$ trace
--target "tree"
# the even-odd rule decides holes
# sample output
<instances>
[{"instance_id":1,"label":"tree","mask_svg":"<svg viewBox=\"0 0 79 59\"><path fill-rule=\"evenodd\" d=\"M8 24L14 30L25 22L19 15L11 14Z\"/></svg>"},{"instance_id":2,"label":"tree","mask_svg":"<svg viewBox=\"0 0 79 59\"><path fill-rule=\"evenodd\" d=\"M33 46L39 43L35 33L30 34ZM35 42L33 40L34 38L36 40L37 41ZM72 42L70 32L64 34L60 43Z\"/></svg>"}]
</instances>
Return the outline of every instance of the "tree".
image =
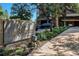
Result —
<instances>
[{"instance_id":1,"label":"tree","mask_svg":"<svg viewBox=\"0 0 79 59\"><path fill-rule=\"evenodd\" d=\"M36 4L32 4L36 6L35 10L36 8L37 10L37 16L38 14L37 18L40 19L38 18L43 18L49 15L50 14L47 9L48 5L47 3L42 4L38 3Z\"/></svg>"},{"instance_id":2,"label":"tree","mask_svg":"<svg viewBox=\"0 0 79 59\"><path fill-rule=\"evenodd\" d=\"M56 3L50 4L52 3L48 4L50 3L47 4L47 3L43 4L36 4L37 8L39 12L37 13L39 14L38 18L45 18L43 17L47 18L51 15L56 19L56 23L57 25L56 26L58 27L58 18L61 13L60 6L61 8L60 4L54 4Z\"/></svg>"},{"instance_id":3,"label":"tree","mask_svg":"<svg viewBox=\"0 0 79 59\"><path fill-rule=\"evenodd\" d=\"M51 4L48 4L48 9L49 11L55 19L56 21L56 26L59 27L59 17L61 16L65 17L66 15L66 11L69 9L75 11L79 10L79 7L78 9L77 4L72 3L68 4L70 3L61 4L63 3L55 3ZM49 8L49 6L50 6L50 7Z\"/></svg>"},{"instance_id":4,"label":"tree","mask_svg":"<svg viewBox=\"0 0 79 59\"><path fill-rule=\"evenodd\" d=\"M72 5L72 9L75 9L73 10L77 12L75 13L79 13L79 3L75 3L73 4Z\"/></svg>"},{"instance_id":5,"label":"tree","mask_svg":"<svg viewBox=\"0 0 79 59\"><path fill-rule=\"evenodd\" d=\"M56 26L59 27L59 23L58 25L59 22L59 19L58 19L62 11L60 7L61 7L60 4L49 4L50 8L49 6L49 9L53 17L55 18L56 22Z\"/></svg>"},{"instance_id":6,"label":"tree","mask_svg":"<svg viewBox=\"0 0 79 59\"><path fill-rule=\"evenodd\" d=\"M3 14L3 10L1 5L0 7L0 16L4 15Z\"/></svg>"},{"instance_id":7,"label":"tree","mask_svg":"<svg viewBox=\"0 0 79 59\"><path fill-rule=\"evenodd\" d=\"M77 12L78 14L79 10L78 12L79 8L79 4L71 3L46 3L42 4L38 3L39 4L33 4L37 6L36 7L38 11L38 15L37 19L40 18L44 18L44 17L48 18L51 14L53 19L54 18L56 21L56 26L59 27L59 18L60 16L65 17L66 15L66 11L68 10L72 10Z\"/></svg>"},{"instance_id":8,"label":"tree","mask_svg":"<svg viewBox=\"0 0 79 59\"><path fill-rule=\"evenodd\" d=\"M12 6L11 12L12 16L9 18L18 18L22 20L30 20L31 19L31 15L30 4L20 3L14 3Z\"/></svg>"}]
</instances>

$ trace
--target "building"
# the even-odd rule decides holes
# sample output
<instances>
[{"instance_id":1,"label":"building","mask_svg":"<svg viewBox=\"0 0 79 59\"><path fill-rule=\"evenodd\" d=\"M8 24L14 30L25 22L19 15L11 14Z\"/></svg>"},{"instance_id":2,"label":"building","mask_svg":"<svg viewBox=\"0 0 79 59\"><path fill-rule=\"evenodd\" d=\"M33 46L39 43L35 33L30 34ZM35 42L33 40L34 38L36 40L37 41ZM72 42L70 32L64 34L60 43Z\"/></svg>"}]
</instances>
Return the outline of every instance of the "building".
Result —
<instances>
[{"instance_id":1,"label":"building","mask_svg":"<svg viewBox=\"0 0 79 59\"><path fill-rule=\"evenodd\" d=\"M70 10L66 10L66 13L65 17L60 16L59 19L58 23L60 27L61 26L79 26L79 14L77 14L74 10L68 9ZM56 26L56 20L51 17L47 18L48 17L44 18L41 18L37 20L37 26L38 30L40 28L46 28L44 27L49 28L51 25L52 27Z\"/></svg>"},{"instance_id":2,"label":"building","mask_svg":"<svg viewBox=\"0 0 79 59\"><path fill-rule=\"evenodd\" d=\"M44 29L48 28L53 27L53 20L50 18L41 18L37 20L36 23L37 27L36 25L36 29Z\"/></svg>"},{"instance_id":3,"label":"building","mask_svg":"<svg viewBox=\"0 0 79 59\"><path fill-rule=\"evenodd\" d=\"M69 14L67 14L66 17L61 19L62 23L63 21L64 27L65 25L68 26L79 26L79 14L73 13Z\"/></svg>"}]
</instances>

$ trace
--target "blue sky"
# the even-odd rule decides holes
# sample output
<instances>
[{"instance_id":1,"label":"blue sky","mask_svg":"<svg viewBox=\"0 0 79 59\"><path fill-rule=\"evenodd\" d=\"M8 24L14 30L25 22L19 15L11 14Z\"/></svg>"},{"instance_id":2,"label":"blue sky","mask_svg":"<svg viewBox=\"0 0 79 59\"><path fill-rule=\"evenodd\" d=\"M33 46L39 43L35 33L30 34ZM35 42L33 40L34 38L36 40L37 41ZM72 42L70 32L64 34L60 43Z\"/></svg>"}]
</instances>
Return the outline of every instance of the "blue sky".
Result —
<instances>
[{"instance_id":1,"label":"blue sky","mask_svg":"<svg viewBox=\"0 0 79 59\"><path fill-rule=\"evenodd\" d=\"M7 10L9 15L10 15L11 9L12 4L10 3L1 3L0 5L2 6L3 10Z\"/></svg>"},{"instance_id":2,"label":"blue sky","mask_svg":"<svg viewBox=\"0 0 79 59\"><path fill-rule=\"evenodd\" d=\"M3 10L7 10L9 15L10 15L11 11L11 9L12 3L0 3L1 7L2 5ZM35 21L36 17L36 12L33 12L33 15L32 20Z\"/></svg>"}]
</instances>

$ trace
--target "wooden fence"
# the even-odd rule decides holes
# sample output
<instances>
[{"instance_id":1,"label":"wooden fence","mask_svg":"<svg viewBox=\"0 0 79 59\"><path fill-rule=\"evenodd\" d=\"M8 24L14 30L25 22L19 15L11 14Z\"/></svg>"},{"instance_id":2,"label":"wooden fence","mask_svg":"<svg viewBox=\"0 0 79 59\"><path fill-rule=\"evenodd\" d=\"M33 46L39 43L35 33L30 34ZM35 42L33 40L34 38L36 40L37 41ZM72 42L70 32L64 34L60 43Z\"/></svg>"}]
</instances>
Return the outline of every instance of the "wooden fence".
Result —
<instances>
[{"instance_id":1,"label":"wooden fence","mask_svg":"<svg viewBox=\"0 0 79 59\"><path fill-rule=\"evenodd\" d=\"M30 38L31 38L32 33L34 33L34 22L30 21L22 20L0 20L0 44L7 44L16 42Z\"/></svg>"},{"instance_id":2,"label":"wooden fence","mask_svg":"<svg viewBox=\"0 0 79 59\"><path fill-rule=\"evenodd\" d=\"M3 22L4 21L0 20L0 45L3 45Z\"/></svg>"}]
</instances>

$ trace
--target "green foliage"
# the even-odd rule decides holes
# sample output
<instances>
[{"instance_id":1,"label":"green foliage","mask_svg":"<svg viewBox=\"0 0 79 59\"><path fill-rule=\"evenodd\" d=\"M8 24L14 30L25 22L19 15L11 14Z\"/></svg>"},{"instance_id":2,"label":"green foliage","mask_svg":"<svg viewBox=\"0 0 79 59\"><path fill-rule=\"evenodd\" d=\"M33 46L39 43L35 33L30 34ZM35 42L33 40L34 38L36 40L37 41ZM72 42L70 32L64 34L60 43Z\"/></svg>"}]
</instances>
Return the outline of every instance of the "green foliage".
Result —
<instances>
[{"instance_id":1,"label":"green foliage","mask_svg":"<svg viewBox=\"0 0 79 59\"><path fill-rule=\"evenodd\" d=\"M1 5L0 7L0 16L4 15L3 14L3 10Z\"/></svg>"},{"instance_id":2,"label":"green foliage","mask_svg":"<svg viewBox=\"0 0 79 59\"><path fill-rule=\"evenodd\" d=\"M38 15L39 13L39 17L44 16L45 18L48 14L50 17L50 13L53 17L57 17L58 15L58 18L61 14L62 16L66 15L66 10L72 10L76 11L79 10L79 4L75 3L49 3L51 4L47 3L41 4L37 3L39 4L35 4L37 8L39 11ZM50 6L50 7L49 8L49 6Z\"/></svg>"},{"instance_id":3,"label":"green foliage","mask_svg":"<svg viewBox=\"0 0 79 59\"><path fill-rule=\"evenodd\" d=\"M39 12L38 13L37 19L42 19L40 18L47 19L52 18L50 19L54 18L56 21L56 26L59 27L59 17L61 16L65 17L67 13L67 12L65 11L70 10L71 13L71 10L75 12L77 11L78 14L79 10L78 12L79 8L79 4L71 3L47 3L41 4L37 3L39 4L35 4L37 9L38 9Z\"/></svg>"},{"instance_id":4,"label":"green foliage","mask_svg":"<svg viewBox=\"0 0 79 59\"><path fill-rule=\"evenodd\" d=\"M14 52L14 49L6 48L5 48L3 52L4 56L10 55L10 54Z\"/></svg>"},{"instance_id":5,"label":"green foliage","mask_svg":"<svg viewBox=\"0 0 79 59\"><path fill-rule=\"evenodd\" d=\"M24 48L20 47L18 47L14 49L10 48L5 48L3 51L3 55L5 56L18 55L23 55L24 51Z\"/></svg>"},{"instance_id":6,"label":"green foliage","mask_svg":"<svg viewBox=\"0 0 79 59\"><path fill-rule=\"evenodd\" d=\"M53 30L53 33L55 33L59 34L60 33L60 29L57 27L56 26Z\"/></svg>"},{"instance_id":7,"label":"green foliage","mask_svg":"<svg viewBox=\"0 0 79 59\"><path fill-rule=\"evenodd\" d=\"M31 9L30 11L31 7L30 9L30 4L20 3L14 3L12 6L11 12L12 16L9 18L14 18L12 19L18 18L22 20L30 20L31 18Z\"/></svg>"},{"instance_id":8,"label":"green foliage","mask_svg":"<svg viewBox=\"0 0 79 59\"><path fill-rule=\"evenodd\" d=\"M4 49L2 48L0 48L0 56L3 56L3 53Z\"/></svg>"},{"instance_id":9,"label":"green foliage","mask_svg":"<svg viewBox=\"0 0 79 59\"><path fill-rule=\"evenodd\" d=\"M15 19L19 18L15 15L11 16L10 15L10 19Z\"/></svg>"},{"instance_id":10,"label":"green foliage","mask_svg":"<svg viewBox=\"0 0 79 59\"><path fill-rule=\"evenodd\" d=\"M42 38L42 40L46 40L47 38L44 32L40 32L42 33L37 33L37 36L40 41Z\"/></svg>"},{"instance_id":11,"label":"green foliage","mask_svg":"<svg viewBox=\"0 0 79 59\"><path fill-rule=\"evenodd\" d=\"M16 48L15 54L18 55L22 55L24 51L24 49L20 47L18 48Z\"/></svg>"},{"instance_id":12,"label":"green foliage","mask_svg":"<svg viewBox=\"0 0 79 59\"><path fill-rule=\"evenodd\" d=\"M52 28L52 32L47 31L47 30L43 32L39 33L37 33L38 40L50 40L51 38L56 36L68 28L69 27L58 27L60 28L56 27L54 28Z\"/></svg>"},{"instance_id":13,"label":"green foliage","mask_svg":"<svg viewBox=\"0 0 79 59\"><path fill-rule=\"evenodd\" d=\"M0 18L3 19L8 19L9 18L8 13L8 11L6 9L4 12L2 6L0 6Z\"/></svg>"},{"instance_id":14,"label":"green foliage","mask_svg":"<svg viewBox=\"0 0 79 59\"><path fill-rule=\"evenodd\" d=\"M52 37L53 37L53 32L45 31L45 34L48 40L49 39Z\"/></svg>"}]
</instances>

